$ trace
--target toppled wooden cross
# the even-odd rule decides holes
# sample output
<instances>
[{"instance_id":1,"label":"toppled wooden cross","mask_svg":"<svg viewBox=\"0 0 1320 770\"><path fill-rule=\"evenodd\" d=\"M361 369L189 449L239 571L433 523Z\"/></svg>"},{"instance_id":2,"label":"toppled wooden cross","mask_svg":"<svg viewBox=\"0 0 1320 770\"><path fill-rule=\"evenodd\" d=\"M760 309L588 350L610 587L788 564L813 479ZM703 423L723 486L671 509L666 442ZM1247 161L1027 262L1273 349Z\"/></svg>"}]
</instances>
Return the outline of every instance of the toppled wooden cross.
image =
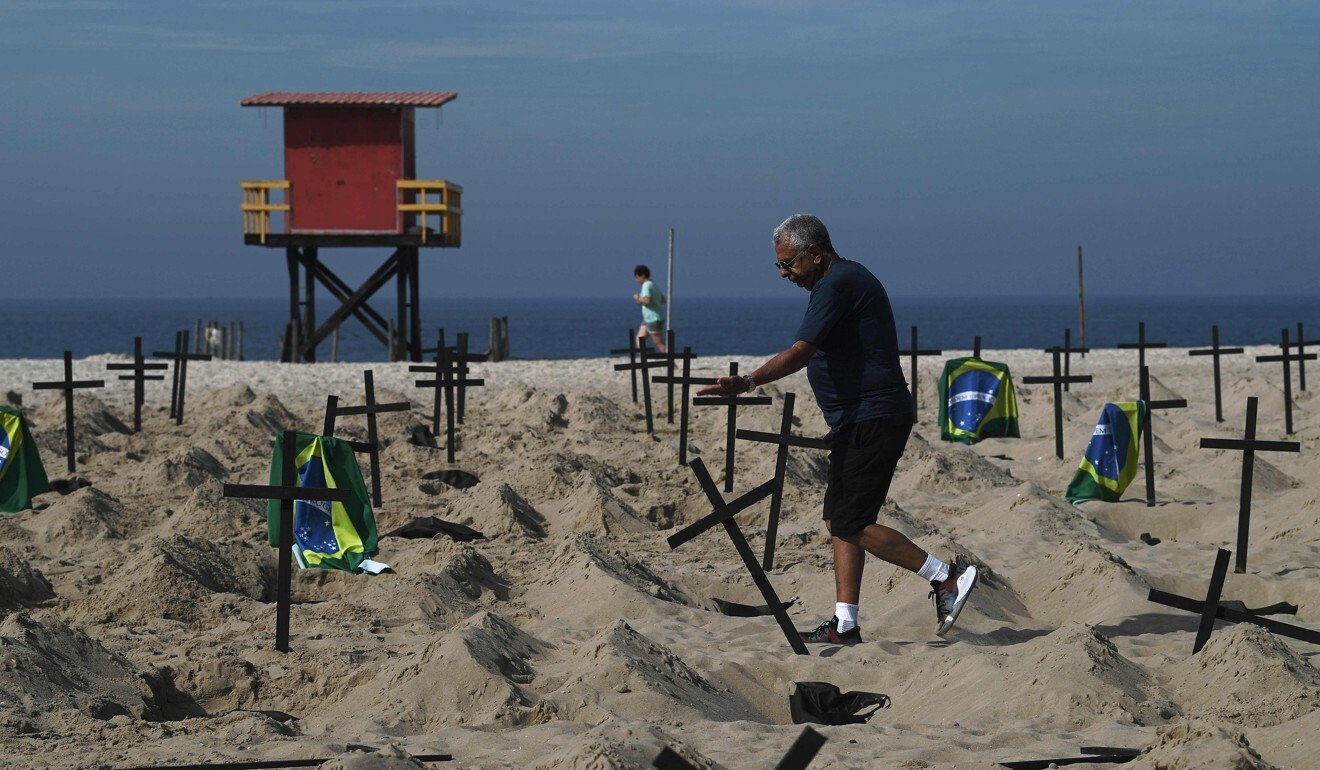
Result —
<instances>
[{"instance_id":1,"label":"toppled wooden cross","mask_svg":"<svg viewBox=\"0 0 1320 770\"><path fill-rule=\"evenodd\" d=\"M772 400L769 396L709 396L693 398L693 404L697 406L707 405L727 407L727 416L725 456L724 492L732 492L734 487L734 464L737 412L737 406L771 405ZM738 362L729 362L729 376L734 377L738 375Z\"/></svg>"},{"instance_id":2,"label":"toppled wooden cross","mask_svg":"<svg viewBox=\"0 0 1320 770\"><path fill-rule=\"evenodd\" d=\"M1256 356L1256 362L1281 362L1283 373L1283 386L1285 413L1285 433L1289 435L1293 434L1291 372L1290 362L1298 361L1300 366L1307 360L1313 360L1317 359L1317 354L1305 354L1300 346L1297 353L1290 353L1289 329L1283 328L1281 334L1281 355Z\"/></svg>"},{"instance_id":3,"label":"toppled wooden cross","mask_svg":"<svg viewBox=\"0 0 1320 770\"><path fill-rule=\"evenodd\" d=\"M352 499L352 490L346 488L330 489L297 487L297 463L296 432L284 431L282 437L281 486L223 484L223 496L227 498L240 498L278 500L280 504L280 518L277 584L276 635L275 650L288 653L289 647L292 560L295 545L294 532L294 515L295 501L348 502Z\"/></svg>"},{"instance_id":4,"label":"toppled wooden cross","mask_svg":"<svg viewBox=\"0 0 1320 770\"><path fill-rule=\"evenodd\" d=\"M176 333L174 352L154 351L151 355L155 358L166 359L174 362L170 412L169 416L175 420L177 425L181 425L183 419L186 388L187 362L192 361L212 361L212 355L197 353L188 353L190 333L185 330Z\"/></svg>"},{"instance_id":5,"label":"toppled wooden cross","mask_svg":"<svg viewBox=\"0 0 1320 770\"><path fill-rule=\"evenodd\" d=\"M1220 357L1224 355L1244 354L1244 347L1220 347L1219 328L1217 324L1212 326L1212 347L1203 349L1193 349L1188 351L1189 356L1212 356L1216 422L1223 422L1221 387Z\"/></svg>"},{"instance_id":6,"label":"toppled wooden cross","mask_svg":"<svg viewBox=\"0 0 1320 770\"><path fill-rule=\"evenodd\" d=\"M710 513L667 538L669 548L675 549L721 524L742 560L744 565L794 652L799 655L809 655L807 648L789 618L781 602L756 558L734 516L760 502L773 493L776 480L771 479L730 502L725 501L706 468L702 459L698 458L690 466L713 509Z\"/></svg>"},{"instance_id":7,"label":"toppled wooden cross","mask_svg":"<svg viewBox=\"0 0 1320 770\"><path fill-rule=\"evenodd\" d=\"M375 402L373 370L364 370L364 383L365 401L363 406L349 407L339 406L337 396L328 402L324 425L325 435L332 436L334 431L336 418L342 416L365 415L367 419L368 439L365 445L356 442L352 445L355 451L365 451L369 454L372 483L372 500L374 507L382 506L379 456L380 444L378 439L376 415L380 413L406 411L410 409L410 401L381 404Z\"/></svg>"},{"instance_id":8,"label":"toppled wooden cross","mask_svg":"<svg viewBox=\"0 0 1320 770\"><path fill-rule=\"evenodd\" d=\"M1093 379L1091 375L1069 376L1064 376L1061 371L1060 348L1056 346L1049 350L1052 354L1053 372L1052 376L1024 376L1022 382L1026 384L1053 384L1054 423L1056 452L1058 459L1064 459L1062 399L1062 385L1066 383L1089 383Z\"/></svg>"},{"instance_id":9,"label":"toppled wooden cross","mask_svg":"<svg viewBox=\"0 0 1320 770\"><path fill-rule=\"evenodd\" d=\"M774 479L775 485L771 497L770 508L762 566L766 570L772 569L785 479L789 446L827 450L831 448L829 441L792 435L792 422L795 403L795 393L787 392L784 398L784 407L780 431L776 433L742 430L736 431L736 438L777 445L777 452Z\"/></svg>"},{"instance_id":10,"label":"toppled wooden cross","mask_svg":"<svg viewBox=\"0 0 1320 770\"><path fill-rule=\"evenodd\" d=\"M918 358L925 356L935 356L942 355L942 350L936 349L920 349L918 343L918 327L914 325L911 329L911 347L906 350L898 350L900 356L906 355L910 357L910 381L914 418L919 414Z\"/></svg>"},{"instance_id":11,"label":"toppled wooden cross","mask_svg":"<svg viewBox=\"0 0 1320 770\"><path fill-rule=\"evenodd\" d=\"M1155 401L1151 399L1149 373L1148 367L1141 367L1140 398L1146 405L1146 422L1143 433L1145 460L1146 505L1151 508L1156 504L1154 445L1154 422L1153 415L1156 410L1186 408L1188 402L1183 399Z\"/></svg>"},{"instance_id":12,"label":"toppled wooden cross","mask_svg":"<svg viewBox=\"0 0 1320 770\"><path fill-rule=\"evenodd\" d=\"M68 471L73 474L76 470L74 442L74 415L73 398L75 390L84 389L100 388L105 386L104 380L74 380L72 373L72 352L67 350L64 353L64 377L63 381L37 382L32 384L33 390L63 390L65 405L66 439L66 455Z\"/></svg>"},{"instance_id":13,"label":"toppled wooden cross","mask_svg":"<svg viewBox=\"0 0 1320 770\"><path fill-rule=\"evenodd\" d=\"M1284 623L1228 607L1220 601L1231 553L1225 549L1219 548L1204 602L1151 588L1148 595L1148 601L1201 615L1192 654L1199 652L1209 640L1216 619L1232 623L1248 623L1262 627L1276 635L1320 645L1320 631Z\"/></svg>"},{"instance_id":14,"label":"toppled wooden cross","mask_svg":"<svg viewBox=\"0 0 1320 770\"><path fill-rule=\"evenodd\" d=\"M141 337L135 337L133 362L128 364L112 363L106 365L107 370L131 370L134 374L118 376L121 381L130 380L134 381L134 411L133 424L135 433L141 431L141 413L145 398L144 385L147 380L164 380L164 375L150 375L145 372L149 370L165 370L170 365L163 363L146 363L143 357Z\"/></svg>"},{"instance_id":15,"label":"toppled wooden cross","mask_svg":"<svg viewBox=\"0 0 1320 770\"><path fill-rule=\"evenodd\" d=\"M1093 746L1082 746L1079 752L1085 756L1061 758L1009 761L997 763L1002 767L1012 770L1047 770L1051 768L1075 764L1125 764L1140 756L1141 750L1136 748Z\"/></svg>"},{"instance_id":16,"label":"toppled wooden cross","mask_svg":"<svg viewBox=\"0 0 1320 770\"><path fill-rule=\"evenodd\" d=\"M1242 573L1246 572L1255 451L1300 452L1300 443L1284 441L1256 441L1258 397L1248 397L1243 440L1232 439L1200 438L1201 449L1223 449L1243 452L1243 461L1240 491L1239 518L1235 572Z\"/></svg>"},{"instance_id":17,"label":"toppled wooden cross","mask_svg":"<svg viewBox=\"0 0 1320 770\"><path fill-rule=\"evenodd\" d=\"M691 385L712 385L718 383L718 378L706 377L695 377L691 375L691 361L698 357L691 353L690 347L684 347L681 354L677 354L670 358L671 364L673 360L681 360L683 369L680 377L676 377L671 374L653 376L650 381L669 385L671 389L676 384L681 385L679 432L679 464L686 467L688 446L690 391Z\"/></svg>"},{"instance_id":18,"label":"toppled wooden cross","mask_svg":"<svg viewBox=\"0 0 1320 770\"><path fill-rule=\"evenodd\" d=\"M808 726L802 732L784 756L775 766L775 770L804 770L826 742L826 737ZM697 766L690 763L669 747L665 747L653 761L653 767L657 770L697 770Z\"/></svg>"}]
</instances>

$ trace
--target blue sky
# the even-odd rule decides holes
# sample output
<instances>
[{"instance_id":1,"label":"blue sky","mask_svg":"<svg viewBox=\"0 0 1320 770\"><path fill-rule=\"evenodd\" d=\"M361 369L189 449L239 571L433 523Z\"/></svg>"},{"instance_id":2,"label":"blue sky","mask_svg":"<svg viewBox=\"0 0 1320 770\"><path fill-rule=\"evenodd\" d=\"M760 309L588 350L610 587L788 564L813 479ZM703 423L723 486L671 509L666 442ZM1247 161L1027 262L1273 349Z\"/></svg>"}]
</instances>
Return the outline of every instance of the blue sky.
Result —
<instances>
[{"instance_id":1,"label":"blue sky","mask_svg":"<svg viewBox=\"0 0 1320 770\"><path fill-rule=\"evenodd\" d=\"M0 264L8 296L283 297L286 283L282 254L242 245L238 180L281 176L280 113L239 108L240 98L268 90L455 90L437 128L434 112L419 113L419 172L464 185L464 248L426 253L422 283L425 296L603 296L630 292L632 264L663 265L667 227L677 227L677 295L785 297L795 291L772 270L769 231L787 214L807 210L824 218L841 253L870 265L895 295L1074 293L1076 244L1086 248L1088 294L1313 293L1320 284L1320 5L1313 3L819 2L592 2L224 1L0 0ZM328 255L331 266L355 282L383 255L345 251Z\"/></svg>"}]
</instances>

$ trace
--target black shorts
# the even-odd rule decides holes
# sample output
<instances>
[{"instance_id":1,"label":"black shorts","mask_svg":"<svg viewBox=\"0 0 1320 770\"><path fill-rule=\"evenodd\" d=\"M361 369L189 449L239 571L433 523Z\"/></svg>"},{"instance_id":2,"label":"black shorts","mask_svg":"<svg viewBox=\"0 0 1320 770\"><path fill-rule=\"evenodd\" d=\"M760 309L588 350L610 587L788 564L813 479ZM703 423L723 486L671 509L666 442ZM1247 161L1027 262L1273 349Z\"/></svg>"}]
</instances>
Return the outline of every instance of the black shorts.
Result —
<instances>
[{"instance_id":1,"label":"black shorts","mask_svg":"<svg viewBox=\"0 0 1320 770\"><path fill-rule=\"evenodd\" d=\"M829 459L828 486L825 494L823 518L828 521L832 536L846 536L854 534L877 521L878 511L885 502L897 464L902 455L913 426L912 416L883 416L844 426L834 434Z\"/></svg>"}]
</instances>

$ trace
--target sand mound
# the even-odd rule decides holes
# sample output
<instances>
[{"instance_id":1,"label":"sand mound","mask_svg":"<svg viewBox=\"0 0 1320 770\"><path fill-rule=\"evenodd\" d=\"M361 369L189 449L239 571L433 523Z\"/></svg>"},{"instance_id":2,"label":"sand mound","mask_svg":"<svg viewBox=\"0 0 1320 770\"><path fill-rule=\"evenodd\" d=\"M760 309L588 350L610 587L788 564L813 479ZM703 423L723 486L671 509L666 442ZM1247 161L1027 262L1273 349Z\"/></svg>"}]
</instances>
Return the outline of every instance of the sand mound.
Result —
<instances>
[{"instance_id":1,"label":"sand mound","mask_svg":"<svg viewBox=\"0 0 1320 770\"><path fill-rule=\"evenodd\" d=\"M1275 766L1266 761L1251 747L1243 733L1199 720L1192 720L1158 728L1158 741L1133 761L1122 766L1126 770L1277 770Z\"/></svg>"},{"instance_id":2,"label":"sand mound","mask_svg":"<svg viewBox=\"0 0 1320 770\"><path fill-rule=\"evenodd\" d=\"M504 535L521 535L539 539L546 535L546 522L543 516L509 484L493 482L478 486L469 499L458 502L453 506L453 514L459 522L473 527L489 537Z\"/></svg>"},{"instance_id":3,"label":"sand mound","mask_svg":"<svg viewBox=\"0 0 1320 770\"><path fill-rule=\"evenodd\" d=\"M637 632L623 620L618 620L610 627L578 646L570 657L567 671L555 673L566 678L564 684L547 699L554 703L557 715L595 724L609 717L640 713L665 714L684 720L702 718L725 722L740 720L766 721L764 717L742 699L724 688L715 686L670 650Z\"/></svg>"},{"instance_id":4,"label":"sand mound","mask_svg":"<svg viewBox=\"0 0 1320 770\"><path fill-rule=\"evenodd\" d=\"M915 489L940 495L960 495L1020 483L1007 472L982 457L969 447L955 443L936 448L919 433L912 434L895 476L895 486L902 488Z\"/></svg>"},{"instance_id":5,"label":"sand mound","mask_svg":"<svg viewBox=\"0 0 1320 770\"><path fill-rule=\"evenodd\" d=\"M632 727L610 719L582 734L570 737L567 742L545 758L530 767L535 770L651 770L653 760L666 745L675 751L692 765L699 768L720 767L695 750L684 745L654 725Z\"/></svg>"},{"instance_id":6,"label":"sand mound","mask_svg":"<svg viewBox=\"0 0 1320 770\"><path fill-rule=\"evenodd\" d=\"M233 459L253 454L268 455L273 437L283 431L304 427L276 396L265 394L257 397L246 385L238 384L214 391L195 406L185 406L186 414L197 421L198 427L193 434L205 449L222 458Z\"/></svg>"},{"instance_id":7,"label":"sand mound","mask_svg":"<svg viewBox=\"0 0 1320 770\"><path fill-rule=\"evenodd\" d=\"M1033 618L1060 625L1073 621L1093 623L1136 616L1148 611L1147 588L1124 560L1091 543L1072 541L1049 547L1048 557L1029 561L1022 568L1008 575L1008 579Z\"/></svg>"},{"instance_id":8,"label":"sand mound","mask_svg":"<svg viewBox=\"0 0 1320 770\"><path fill-rule=\"evenodd\" d=\"M74 709L93 719L108 719L117 715L148 719L155 715L149 689L128 662L86 635L55 620L38 621L23 613L15 613L0 622L0 693L0 734L28 733L52 728L69 717L62 711Z\"/></svg>"},{"instance_id":9,"label":"sand mound","mask_svg":"<svg viewBox=\"0 0 1320 770\"><path fill-rule=\"evenodd\" d=\"M49 507L30 515L26 523L38 541L65 548L104 539L118 539L126 537L142 526L142 522L134 518L120 501L94 487L84 487L66 496L56 498Z\"/></svg>"},{"instance_id":10,"label":"sand mound","mask_svg":"<svg viewBox=\"0 0 1320 770\"><path fill-rule=\"evenodd\" d=\"M1170 672L1172 688L1184 708L1193 713L1225 720L1249 727L1268 727L1286 722L1320 708L1320 672L1279 639L1264 629L1246 623L1217 631L1200 653L1176 664Z\"/></svg>"},{"instance_id":11,"label":"sand mound","mask_svg":"<svg viewBox=\"0 0 1320 770\"><path fill-rule=\"evenodd\" d=\"M577 617L587 622L609 623L618 618L638 617L658 612L666 614L673 612L673 604L692 606L697 604L685 588L658 575L638 558L622 547L592 536L580 534L563 540L548 564L539 573L539 581L528 589L528 602L550 617Z\"/></svg>"},{"instance_id":12,"label":"sand mound","mask_svg":"<svg viewBox=\"0 0 1320 770\"><path fill-rule=\"evenodd\" d=\"M631 419L627 411L612 399L597 391L589 390L569 400L568 410L564 415L569 426L579 430L590 431L596 434L629 430Z\"/></svg>"},{"instance_id":13,"label":"sand mound","mask_svg":"<svg viewBox=\"0 0 1320 770\"><path fill-rule=\"evenodd\" d=\"M456 543L444 537L431 540L404 541L389 539L383 540L381 557L398 565L399 573L375 576L357 575L337 570L297 570L293 588L295 601L337 599L346 603L346 615L380 617L392 625L419 620L447 623L467 617L483 602L507 599L507 585L481 552L469 545Z\"/></svg>"},{"instance_id":14,"label":"sand mound","mask_svg":"<svg viewBox=\"0 0 1320 770\"><path fill-rule=\"evenodd\" d=\"M623 533L636 533L654 531L654 527L639 515L633 506L621 498L599 478L586 478L575 491L560 502L551 517L556 528L565 531L612 535Z\"/></svg>"},{"instance_id":15,"label":"sand mound","mask_svg":"<svg viewBox=\"0 0 1320 770\"><path fill-rule=\"evenodd\" d=\"M195 487L187 501L177 511L158 526L159 534L163 536L174 534L215 541L231 539L241 539L254 543L264 537L265 515L265 501L224 497L222 485L218 480L205 480Z\"/></svg>"},{"instance_id":16,"label":"sand mound","mask_svg":"<svg viewBox=\"0 0 1320 770\"><path fill-rule=\"evenodd\" d=\"M226 594L240 595L255 600L263 600L267 594L268 575L261 565L263 553L256 547L242 543L219 543L208 540L178 535L163 539L154 539L77 609L76 618L92 622L134 621L164 618L188 622L214 618L208 607L213 596Z\"/></svg>"},{"instance_id":17,"label":"sand mound","mask_svg":"<svg viewBox=\"0 0 1320 770\"><path fill-rule=\"evenodd\" d=\"M490 405L495 420L502 426L520 425L537 434L545 434L568 427L569 399L564 395L524 386L504 388Z\"/></svg>"},{"instance_id":18,"label":"sand mound","mask_svg":"<svg viewBox=\"0 0 1320 770\"><path fill-rule=\"evenodd\" d=\"M0 545L0 613L22 607L31 607L40 602L54 598L55 594L51 585L40 571L34 568L23 558L7 547Z\"/></svg>"},{"instance_id":19,"label":"sand mound","mask_svg":"<svg viewBox=\"0 0 1320 770\"><path fill-rule=\"evenodd\" d=\"M1151 400L1155 401L1166 400L1178 400L1186 398L1182 394L1165 385L1160 379L1153 374L1149 375Z\"/></svg>"},{"instance_id":20,"label":"sand mound","mask_svg":"<svg viewBox=\"0 0 1320 770\"><path fill-rule=\"evenodd\" d=\"M530 699L522 690L537 675L530 661L549 649L548 645L518 629L515 625L493 613L479 612L409 658L383 667L376 676L351 691L329 710L329 714L371 715L374 722L387 730L429 728L452 724L513 726L529 720Z\"/></svg>"},{"instance_id":21,"label":"sand mound","mask_svg":"<svg viewBox=\"0 0 1320 770\"><path fill-rule=\"evenodd\" d=\"M247 406L258 399L255 393L246 383L237 383L210 391L195 402L192 408L204 413L237 409Z\"/></svg>"},{"instance_id":22,"label":"sand mound","mask_svg":"<svg viewBox=\"0 0 1320 770\"><path fill-rule=\"evenodd\" d=\"M906 679L903 690L893 696L896 704L919 704L910 708L931 719L953 721L945 704L956 698L961 703L957 720L965 725L973 721L1000 722L1010 719L1030 720L1033 724L1049 724L1059 728L1078 728L1100 723L1148 724L1161 722L1176 713L1176 708L1160 693L1150 675L1118 652L1113 643L1090 627L1075 622L1045 636L1033 639L998 654L965 657L939 669L920 672Z\"/></svg>"},{"instance_id":23,"label":"sand mound","mask_svg":"<svg viewBox=\"0 0 1320 770\"><path fill-rule=\"evenodd\" d=\"M623 471L589 455L563 450L533 457L521 453L511 458L498 475L482 476L483 483L502 479L523 492L528 500L540 508L543 503L560 500L578 491L584 481L590 479L609 489L627 483L639 483L640 477Z\"/></svg>"},{"instance_id":24,"label":"sand mound","mask_svg":"<svg viewBox=\"0 0 1320 770\"><path fill-rule=\"evenodd\" d=\"M180 492L185 493L195 489L204 483L222 480L228 477L228 469L213 455L200 447L191 445L181 447L156 460L152 460L134 468L124 480L122 490L132 494L155 497L163 493Z\"/></svg>"},{"instance_id":25,"label":"sand mound","mask_svg":"<svg viewBox=\"0 0 1320 770\"><path fill-rule=\"evenodd\" d=\"M106 445L97 438L109 433L128 434L132 431L119 414L95 397L75 394L74 399L74 421L75 453L80 454L104 449ZM64 458L66 450L64 395L58 392L49 392L38 409L30 415L32 434L45 458ZM53 462L49 472L58 472Z\"/></svg>"},{"instance_id":26,"label":"sand mound","mask_svg":"<svg viewBox=\"0 0 1320 770\"><path fill-rule=\"evenodd\" d=\"M829 462L827 453L819 450L809 450L791 449L785 466L786 476L789 484L808 488L822 487L828 482L828 474ZM769 475L773 475L774 467L773 462L769 467Z\"/></svg>"},{"instance_id":27,"label":"sand mound","mask_svg":"<svg viewBox=\"0 0 1320 770\"><path fill-rule=\"evenodd\" d=\"M378 751L370 752L357 751L349 752L340 757L335 758L318 766L319 770L426 770L427 766L408 753L392 744L387 744Z\"/></svg>"}]
</instances>

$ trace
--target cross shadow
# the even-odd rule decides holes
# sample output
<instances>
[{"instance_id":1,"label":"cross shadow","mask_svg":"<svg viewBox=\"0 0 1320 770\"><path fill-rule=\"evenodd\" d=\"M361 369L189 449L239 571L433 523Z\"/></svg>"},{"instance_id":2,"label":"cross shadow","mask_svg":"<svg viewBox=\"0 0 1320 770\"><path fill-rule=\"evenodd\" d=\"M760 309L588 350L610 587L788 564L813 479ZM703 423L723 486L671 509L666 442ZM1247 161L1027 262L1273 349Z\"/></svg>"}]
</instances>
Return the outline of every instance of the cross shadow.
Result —
<instances>
[{"instance_id":1,"label":"cross shadow","mask_svg":"<svg viewBox=\"0 0 1320 770\"><path fill-rule=\"evenodd\" d=\"M1138 636L1148 634L1166 634L1184 631L1196 631L1199 626L1199 618L1190 614L1182 616L1160 613L1147 613L1124 619L1116 624L1095 626L1096 631L1109 638L1120 636Z\"/></svg>"},{"instance_id":2,"label":"cross shadow","mask_svg":"<svg viewBox=\"0 0 1320 770\"><path fill-rule=\"evenodd\" d=\"M1005 647L1025 643L1037 638L1048 635L1057 629L1051 628L1041 628L1037 629L1015 628L1008 626L1003 626L990 632L981 634L969 634L958 639L973 646L984 647L996 646Z\"/></svg>"}]
</instances>

